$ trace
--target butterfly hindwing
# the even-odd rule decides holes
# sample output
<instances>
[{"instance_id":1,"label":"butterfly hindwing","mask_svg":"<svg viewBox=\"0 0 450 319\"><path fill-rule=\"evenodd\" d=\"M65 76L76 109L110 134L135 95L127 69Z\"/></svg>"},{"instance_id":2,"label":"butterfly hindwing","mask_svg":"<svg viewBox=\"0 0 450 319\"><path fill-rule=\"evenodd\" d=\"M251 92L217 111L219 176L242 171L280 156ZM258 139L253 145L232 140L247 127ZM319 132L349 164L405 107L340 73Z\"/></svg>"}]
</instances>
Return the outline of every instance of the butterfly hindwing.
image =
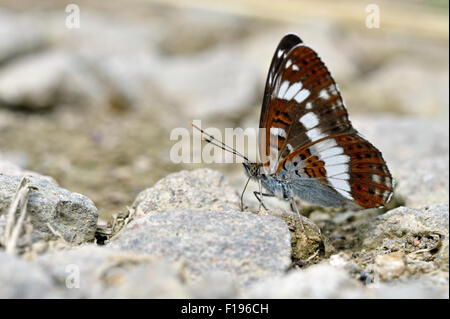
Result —
<instances>
[{"instance_id":1,"label":"butterfly hindwing","mask_svg":"<svg viewBox=\"0 0 450 319\"><path fill-rule=\"evenodd\" d=\"M392 178L379 150L357 133L331 136L298 149L287 156L280 164L280 171L289 169L287 164L291 162L294 167L293 171L299 179L313 178L332 188L346 199L356 203L359 207L377 207L385 205L389 200L392 194Z\"/></svg>"}]
</instances>

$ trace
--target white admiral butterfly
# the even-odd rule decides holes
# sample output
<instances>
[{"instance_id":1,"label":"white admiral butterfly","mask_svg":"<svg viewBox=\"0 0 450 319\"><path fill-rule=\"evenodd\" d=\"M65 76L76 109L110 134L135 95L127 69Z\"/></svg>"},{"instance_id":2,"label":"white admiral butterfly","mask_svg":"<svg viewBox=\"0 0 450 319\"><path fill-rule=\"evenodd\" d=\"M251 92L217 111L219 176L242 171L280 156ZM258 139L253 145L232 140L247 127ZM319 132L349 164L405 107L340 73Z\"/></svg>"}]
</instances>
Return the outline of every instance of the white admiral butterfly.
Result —
<instances>
[{"instance_id":1,"label":"white admiral butterfly","mask_svg":"<svg viewBox=\"0 0 450 319\"><path fill-rule=\"evenodd\" d=\"M304 44L298 36L289 33L280 42L272 59L266 83L259 127L265 130L260 130L259 141L259 152L261 163L249 162L246 157L244 165L248 178L258 180L260 191L254 193L263 207L262 196L275 196L289 201L299 214L294 198L299 198L314 204L329 207L371 208L385 206L393 194L392 178L380 151L358 133L352 126L338 88L327 68L314 50ZM218 141L211 136L202 131L208 142ZM219 141L221 147L236 154L234 150ZM268 193L261 192L263 186Z\"/></svg>"}]
</instances>

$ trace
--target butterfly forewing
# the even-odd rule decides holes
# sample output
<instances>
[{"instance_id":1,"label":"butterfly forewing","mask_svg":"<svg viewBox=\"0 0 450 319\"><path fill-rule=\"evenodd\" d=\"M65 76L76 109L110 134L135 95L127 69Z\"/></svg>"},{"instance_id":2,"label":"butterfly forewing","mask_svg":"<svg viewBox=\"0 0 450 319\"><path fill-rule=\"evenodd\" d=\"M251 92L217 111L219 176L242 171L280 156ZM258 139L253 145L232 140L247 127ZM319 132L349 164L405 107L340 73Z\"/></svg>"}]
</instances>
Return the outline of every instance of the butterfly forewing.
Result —
<instances>
[{"instance_id":1,"label":"butterfly forewing","mask_svg":"<svg viewBox=\"0 0 450 319\"><path fill-rule=\"evenodd\" d=\"M288 34L281 40L276 50L272 59L266 81L259 127L261 128L265 128L266 126L264 122L269 118L269 107L272 99L271 94L274 90L274 85L277 77L280 73L280 67L291 49L303 41L297 36L293 34ZM259 133L260 147L259 146L260 154L260 158L263 163L269 163L268 153L265 152L266 148L266 140L268 145L270 142L269 132L264 129Z\"/></svg>"},{"instance_id":2,"label":"butterfly forewing","mask_svg":"<svg viewBox=\"0 0 450 319\"><path fill-rule=\"evenodd\" d=\"M297 36L293 34L288 34L281 40L275 52L270 65L265 87L262 109L260 119L260 127L263 127L263 123L266 116L266 112L268 109L268 103L270 100L270 94L273 90L273 84L279 69L281 65L286 57L288 53L293 47L302 42L302 40Z\"/></svg>"},{"instance_id":3,"label":"butterfly forewing","mask_svg":"<svg viewBox=\"0 0 450 319\"><path fill-rule=\"evenodd\" d=\"M286 52L277 48L270 70L275 72L268 77L260 126L265 129L265 139L260 139L260 153L265 172L269 174L279 174L286 169L286 163L295 165L295 173L299 179L314 178L327 185L348 200L356 203L362 207L375 207L384 205L389 199L392 193L392 179L380 152L371 144L359 135L350 123L346 109L337 86L328 70L315 51L299 42ZM278 57L277 52L281 52Z\"/></svg>"}]
</instances>

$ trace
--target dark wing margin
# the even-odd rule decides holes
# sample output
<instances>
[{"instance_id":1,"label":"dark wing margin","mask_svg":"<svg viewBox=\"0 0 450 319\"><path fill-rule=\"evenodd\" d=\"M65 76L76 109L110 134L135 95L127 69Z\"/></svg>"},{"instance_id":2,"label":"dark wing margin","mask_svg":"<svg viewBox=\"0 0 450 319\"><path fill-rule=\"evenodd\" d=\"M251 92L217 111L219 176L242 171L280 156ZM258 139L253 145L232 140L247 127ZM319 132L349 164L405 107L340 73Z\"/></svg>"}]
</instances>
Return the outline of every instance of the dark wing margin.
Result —
<instances>
[{"instance_id":1,"label":"dark wing margin","mask_svg":"<svg viewBox=\"0 0 450 319\"><path fill-rule=\"evenodd\" d=\"M266 81L263 100L259 126L261 128L263 127L265 118L267 115L268 109L268 105L270 101L270 97L273 90L273 86L275 83L275 79L277 74L280 67L287 55L290 50L295 46L303 42L297 35L293 34L288 34L283 37L278 46L273 56L270 66Z\"/></svg>"}]
</instances>

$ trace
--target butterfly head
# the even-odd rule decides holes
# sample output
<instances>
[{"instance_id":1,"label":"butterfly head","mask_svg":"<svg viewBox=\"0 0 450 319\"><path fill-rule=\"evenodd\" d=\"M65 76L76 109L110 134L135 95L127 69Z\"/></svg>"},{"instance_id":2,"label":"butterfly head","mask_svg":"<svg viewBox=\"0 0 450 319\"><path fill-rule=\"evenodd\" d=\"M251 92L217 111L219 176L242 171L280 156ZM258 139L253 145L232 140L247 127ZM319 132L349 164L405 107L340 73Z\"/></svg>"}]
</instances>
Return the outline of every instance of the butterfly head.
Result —
<instances>
[{"instance_id":1,"label":"butterfly head","mask_svg":"<svg viewBox=\"0 0 450 319\"><path fill-rule=\"evenodd\" d=\"M245 170L246 173L248 177L256 178L261 174L260 170L262 165L261 163L251 162L246 162L244 163L243 163Z\"/></svg>"}]
</instances>

